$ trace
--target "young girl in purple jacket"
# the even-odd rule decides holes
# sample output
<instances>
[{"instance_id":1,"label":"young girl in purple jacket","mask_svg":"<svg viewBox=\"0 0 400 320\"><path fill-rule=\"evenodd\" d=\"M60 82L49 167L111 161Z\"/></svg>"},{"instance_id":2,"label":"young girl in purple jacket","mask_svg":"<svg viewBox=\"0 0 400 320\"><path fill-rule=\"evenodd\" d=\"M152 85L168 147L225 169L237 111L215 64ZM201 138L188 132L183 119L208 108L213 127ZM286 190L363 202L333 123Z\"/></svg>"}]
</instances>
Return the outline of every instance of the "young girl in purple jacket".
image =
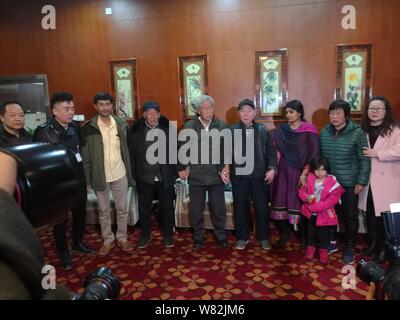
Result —
<instances>
[{"instance_id":1,"label":"young girl in purple jacket","mask_svg":"<svg viewBox=\"0 0 400 320\"><path fill-rule=\"evenodd\" d=\"M307 218L307 240L306 259L313 259L316 249L317 237L319 241L319 258L321 263L328 264L329 227L337 225L337 216L334 207L339 201L341 196L345 191L336 180L334 176L326 174L329 169L328 161L322 157L312 159L310 166L310 171L307 177L306 184L299 189L299 196L303 203L300 210L301 214Z\"/></svg>"}]
</instances>

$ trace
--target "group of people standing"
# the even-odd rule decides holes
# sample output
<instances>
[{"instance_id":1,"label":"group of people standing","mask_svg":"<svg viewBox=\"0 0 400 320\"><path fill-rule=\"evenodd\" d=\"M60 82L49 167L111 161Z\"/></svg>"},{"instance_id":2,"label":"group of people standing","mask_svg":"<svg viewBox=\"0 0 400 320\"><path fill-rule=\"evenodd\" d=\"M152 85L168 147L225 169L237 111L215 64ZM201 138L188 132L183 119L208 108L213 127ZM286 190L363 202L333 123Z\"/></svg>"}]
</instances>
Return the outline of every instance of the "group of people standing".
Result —
<instances>
[{"instance_id":1,"label":"group of people standing","mask_svg":"<svg viewBox=\"0 0 400 320\"><path fill-rule=\"evenodd\" d=\"M330 105L328 111L330 123L323 128L320 137L312 125L304 121L304 109L300 102L295 100L288 102L285 109L288 123L280 126L272 134L279 156L278 173L273 185L272 218L280 220L280 239L277 244L284 247L288 238L288 223L293 224L299 232L302 246L306 249L306 258L313 259L316 248L316 240L319 240L320 261L324 263L328 262L328 254L337 251L336 234L338 221L336 211L340 212L339 219L344 230L344 239L343 262L347 264L353 263L355 259L355 248L359 226L358 214L359 208L366 211L369 240L368 247L363 250L364 255L371 256L380 261L384 260L385 236L381 213L389 210L389 205L400 201L400 149L399 124L394 117L392 107L384 97L373 97L367 106L360 126L350 119L350 106L346 101L340 100L333 101Z\"/></svg>"},{"instance_id":2,"label":"group of people standing","mask_svg":"<svg viewBox=\"0 0 400 320\"><path fill-rule=\"evenodd\" d=\"M162 140L149 141L146 137L155 129L160 130L168 137L166 151L171 146L180 150L184 145L171 140L169 120L161 114L160 105L154 101L147 101L142 106L143 116L130 126L113 114L114 98L106 92L99 92L92 99L97 114L81 126L72 121L75 112L72 94L60 91L52 96L50 105L52 113L50 120L37 128L32 138L23 128L23 106L16 101L5 102L1 107L0 145L27 143L37 141L65 145L72 165L80 183L78 200L73 210L72 252L92 254L96 251L83 243L86 209L87 191L93 189L97 195L103 244L96 253L101 256L108 255L116 244L125 252L131 252L135 246L127 239L127 197L129 185L138 190L140 238L136 248L145 249L151 241L151 216L154 197L159 200L165 248L173 246L175 183L177 177L189 182L190 209L193 232L193 249L201 249L204 244L204 212L207 194L217 245L222 248L228 247L226 229L225 187L230 182L232 186L235 213L234 217L236 242L235 249L244 250L250 239L248 219L251 203L255 212L255 236L263 250L271 249L269 224L271 218L276 221L280 236L276 246L284 247L289 239L291 227L298 232L301 245L306 251L306 258L313 259L317 246L321 263L328 263L328 254L337 250L336 231L338 222L337 211L345 229L343 257L345 264L354 262L358 227L358 207L367 212L369 243L363 253L381 260L384 248L384 234L381 212L389 210L389 204L400 200L400 129L389 103L384 97L373 97L367 107L360 127L350 119L350 105L341 99L332 102L328 110L330 122L319 134L315 126L306 121L302 103L297 100L290 101L285 105L286 122L270 132L263 124L255 122L256 108L252 100L246 99L238 104L239 123L230 127L215 117L216 103L212 97L204 95L196 100L196 116L185 124L185 129L192 129L200 140L213 131L232 130L241 132L240 152L246 150L249 134L253 137L252 151L254 166L247 174L238 174L238 169L244 164L232 159L220 158L220 162L211 161L212 144L207 152L208 162L176 162L167 155L166 161L152 164L146 156L149 148L161 147ZM66 223L53 227L62 267L66 270L72 268L66 234ZM116 209L116 234L112 230L110 207L110 191L113 196ZM199 160L204 152L199 143L196 151ZM218 145L222 151L225 141L221 135ZM232 154L237 151L238 144L233 143Z\"/></svg>"}]
</instances>

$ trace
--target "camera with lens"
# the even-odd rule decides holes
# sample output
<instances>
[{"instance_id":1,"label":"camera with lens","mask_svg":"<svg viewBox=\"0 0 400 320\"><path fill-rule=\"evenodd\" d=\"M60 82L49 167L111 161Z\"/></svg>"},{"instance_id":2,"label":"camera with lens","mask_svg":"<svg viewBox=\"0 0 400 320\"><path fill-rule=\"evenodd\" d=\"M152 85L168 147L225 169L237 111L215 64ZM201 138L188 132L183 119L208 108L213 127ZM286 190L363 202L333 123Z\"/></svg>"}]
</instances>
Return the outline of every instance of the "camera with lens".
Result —
<instances>
[{"instance_id":1,"label":"camera with lens","mask_svg":"<svg viewBox=\"0 0 400 320\"><path fill-rule=\"evenodd\" d=\"M54 225L64 221L66 211L74 206L77 198L76 192L79 182L71 165L67 150L63 145L59 145L40 143L32 143L34 144L18 145L2 148L2 151L7 153L16 159L18 164L17 181L14 196L19 206L25 214L33 227L36 228L46 225Z\"/></svg>"},{"instance_id":2,"label":"camera with lens","mask_svg":"<svg viewBox=\"0 0 400 320\"><path fill-rule=\"evenodd\" d=\"M361 280L367 283L373 283L378 284L383 282L385 275L385 271L383 267L376 262L374 261L366 261L362 258L357 265L356 270L357 274Z\"/></svg>"},{"instance_id":3,"label":"camera with lens","mask_svg":"<svg viewBox=\"0 0 400 320\"><path fill-rule=\"evenodd\" d=\"M385 245L385 259L389 262L389 266L386 271L381 265L374 261L370 261L360 260L356 267L357 274L361 280L368 284L372 283L375 284L376 289L374 294L375 300L381 300L385 299L385 295L393 300L393 297L400 297L400 213L387 211L382 213L385 229L385 236L386 240Z\"/></svg>"},{"instance_id":4,"label":"camera with lens","mask_svg":"<svg viewBox=\"0 0 400 320\"><path fill-rule=\"evenodd\" d=\"M373 298L376 300L383 300L387 299L392 300L400 300L400 260L392 260L389 266L386 271L381 265L374 261L366 261L362 259L359 262L356 267L356 271L359 278L363 281L368 284L373 284L375 289L373 292Z\"/></svg>"},{"instance_id":5,"label":"camera with lens","mask_svg":"<svg viewBox=\"0 0 400 320\"><path fill-rule=\"evenodd\" d=\"M72 298L72 300L113 300L118 298L120 293L121 287L120 282L116 276L109 268L105 267L101 267L92 273L85 279L84 286L84 290L81 295L75 294Z\"/></svg>"},{"instance_id":6,"label":"camera with lens","mask_svg":"<svg viewBox=\"0 0 400 320\"><path fill-rule=\"evenodd\" d=\"M358 277L364 282L370 285L373 291L373 299L378 300L385 300L385 294L383 284L385 277L385 270L381 265L374 261L366 261L362 258L356 266L356 272Z\"/></svg>"},{"instance_id":7,"label":"camera with lens","mask_svg":"<svg viewBox=\"0 0 400 320\"><path fill-rule=\"evenodd\" d=\"M65 212L74 206L77 200L76 190L79 186L79 179L72 167L71 161L68 155L68 151L64 145L58 144L35 143L31 144L10 146L0 149L1 151L6 153L16 159L18 165L17 174L17 181L14 194L15 199L19 206L26 216L33 228L56 225L65 221ZM113 272L108 267L102 267L91 273L84 281L84 292L80 295L76 294L71 298L74 300L91 300L118 299L121 288L121 283Z\"/></svg>"},{"instance_id":8,"label":"camera with lens","mask_svg":"<svg viewBox=\"0 0 400 320\"><path fill-rule=\"evenodd\" d=\"M385 228L386 248L385 252L386 254L385 258L390 262L397 262L400 258L400 212L393 212L387 211L382 213Z\"/></svg>"}]
</instances>

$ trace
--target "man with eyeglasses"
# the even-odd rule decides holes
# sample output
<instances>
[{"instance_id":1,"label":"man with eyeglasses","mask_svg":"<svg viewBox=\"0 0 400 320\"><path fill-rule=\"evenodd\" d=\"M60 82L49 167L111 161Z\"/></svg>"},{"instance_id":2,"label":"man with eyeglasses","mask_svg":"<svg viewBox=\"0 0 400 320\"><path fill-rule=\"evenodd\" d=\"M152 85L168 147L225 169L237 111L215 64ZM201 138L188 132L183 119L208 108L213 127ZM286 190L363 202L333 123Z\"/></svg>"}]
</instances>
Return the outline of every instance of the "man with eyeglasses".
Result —
<instances>
[{"instance_id":1,"label":"man with eyeglasses","mask_svg":"<svg viewBox=\"0 0 400 320\"><path fill-rule=\"evenodd\" d=\"M330 173L336 177L341 186L345 189L345 193L341 196L342 216L345 228L345 244L343 256L343 262L346 264L352 264L355 259L354 253L359 225L358 218L358 198L364 187L368 184L371 168L371 162L369 158L363 155L363 149L368 146L366 137L362 129L354 122L350 118L350 107L349 103L343 100L336 100L331 103L329 107L329 113L330 123L321 132L321 152L324 157L328 159L331 169ZM336 237L335 230L332 229L331 236L331 243L328 249L331 252L336 251Z\"/></svg>"}]
</instances>

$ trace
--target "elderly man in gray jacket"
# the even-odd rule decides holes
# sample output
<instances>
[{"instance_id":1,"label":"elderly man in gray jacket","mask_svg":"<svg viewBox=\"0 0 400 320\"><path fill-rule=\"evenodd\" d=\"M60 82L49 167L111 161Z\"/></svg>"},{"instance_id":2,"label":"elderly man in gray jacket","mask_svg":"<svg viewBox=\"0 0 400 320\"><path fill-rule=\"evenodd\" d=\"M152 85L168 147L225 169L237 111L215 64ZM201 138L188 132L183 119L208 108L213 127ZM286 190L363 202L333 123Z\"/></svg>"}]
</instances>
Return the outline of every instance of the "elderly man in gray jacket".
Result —
<instances>
[{"instance_id":1,"label":"elderly man in gray jacket","mask_svg":"<svg viewBox=\"0 0 400 320\"><path fill-rule=\"evenodd\" d=\"M225 164L221 151L219 162L210 161L213 153L213 147L211 143L210 149L204 150L199 146L195 151L195 156L200 160L196 163L190 163L186 165L180 164L178 167L178 175L183 180L188 179L189 185L190 208L194 233L194 248L198 249L202 248L204 241L204 212L206 201L206 194L208 191L211 215L214 227L213 231L219 247L224 248L228 247L228 243L226 239L225 225L226 219L225 194L224 195L225 184L229 182L229 164ZM225 129L229 131L228 126L214 116L215 102L213 98L206 95L201 95L196 102L196 109L198 116L193 118L185 124L185 129L192 129L199 140L206 139L214 132L220 132ZM216 147L222 151L224 150L221 138L218 138ZM206 163L202 162L205 157L209 161ZM208 155L202 153L209 151Z\"/></svg>"}]
</instances>

